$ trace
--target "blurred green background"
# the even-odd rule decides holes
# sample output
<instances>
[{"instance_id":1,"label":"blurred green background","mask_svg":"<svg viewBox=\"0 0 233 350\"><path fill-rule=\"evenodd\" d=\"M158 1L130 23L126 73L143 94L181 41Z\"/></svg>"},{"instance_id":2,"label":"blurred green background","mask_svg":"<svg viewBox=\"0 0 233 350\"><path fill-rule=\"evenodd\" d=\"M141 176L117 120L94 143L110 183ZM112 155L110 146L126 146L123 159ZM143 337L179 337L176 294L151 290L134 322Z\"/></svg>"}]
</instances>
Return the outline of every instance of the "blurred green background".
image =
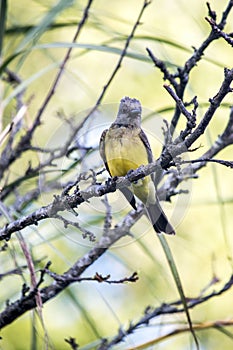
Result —
<instances>
[{"instance_id":1,"label":"blurred green background","mask_svg":"<svg viewBox=\"0 0 233 350\"><path fill-rule=\"evenodd\" d=\"M82 349L93 349L98 338L114 336L119 329L140 318L148 305L155 306L179 299L178 293L159 242L144 216L131 230L137 239L125 238L120 241L88 270L86 275L91 276L97 271L104 275L111 274L113 279L126 277L136 270L139 274L139 281L133 284L121 285L108 285L91 282L76 283L56 298L43 306L44 330L34 312L29 312L1 331L0 349L8 350L39 349L45 348L45 334L48 335L50 349L70 349L63 339L74 336ZM162 76L147 56L146 47L150 48L157 57L165 61L173 72L190 57L193 47L199 47L211 29L204 18L209 14L204 0L170 0L158 1L154 0L147 8L118 74L108 89L103 101L104 105L82 133L91 133L86 139L96 148L101 131L112 122L120 99L124 96L137 97L145 109L144 117L151 111L157 116L145 120L144 127L151 135L151 141L156 143L158 133L157 126L163 118L171 121L174 105L172 99L164 89ZM172 204L165 204L166 210L176 225L177 235L168 239L187 297L197 297L216 275L220 282L207 291L220 288L229 278L232 272L232 229L233 225L232 210L232 169L210 164L200 171L199 178L182 185L190 190L190 194L178 203L175 197ZM56 116L60 110L68 117L75 116L75 122L81 121L86 110L93 107L117 62L121 51L144 2L135 0L119 1L95 0L91 8L89 18L73 51L57 90L43 116L43 122L36 134L36 145L49 147L58 146L69 133L65 123ZM58 1L12 0L8 2L7 24L1 58L3 62L13 55L19 53L7 66L17 73L23 82L18 88L25 88L24 101L30 101L24 127L30 126L51 85L85 8L87 1ZM65 229L54 219L22 231L35 259L42 260L42 264L49 260L53 261L52 270L58 273L64 272L80 257L90 249L91 243L81 237L80 233L71 228ZM222 40L218 40L209 47L200 63L193 69L185 96L187 102L197 95L199 104L198 121L202 117L208 105L208 99L216 94L223 79L223 67L232 68L232 48ZM233 293L231 289L220 297L215 298L191 311L193 322L205 322L231 319L233 315L232 302ZM171 330L186 321L186 316L177 314L170 317L162 317L152 322L149 327L137 331L116 348L122 349L143 343ZM204 153L227 124L232 97L227 97L211 123L207 134L199 139L195 146L202 146L189 157L196 158ZM222 331L213 328L197 332L202 349L232 349L233 329L229 327ZM81 210L79 220L98 235L102 233L104 207L98 197ZM2 130L11 121L15 110L15 88L0 82ZM7 299L11 301L18 299L22 282L20 276L10 276L1 281L0 290L1 310ZM155 349L194 349L190 333L184 333L155 345ZM113 208L113 224L131 208L117 194L108 196ZM96 150L84 163L68 175L74 179L78 171L103 166ZM11 169L10 178L15 179L26 168L31 155L29 154ZM38 202L25 210L25 214L52 201L54 192L41 195ZM13 262L8 252L1 252L1 273L12 268ZM228 1L210 0L211 7L216 11L219 19ZM25 264L24 259L15 237L10 244L19 264ZM228 147L218 158L232 159L232 147ZM65 158L61 161L60 170L73 162ZM225 32L233 31L231 13ZM172 213L179 203L182 211L173 218ZM25 192L31 187L30 182L19 190ZM154 150L155 156L159 156L160 144ZM45 283L51 283L51 279L47 278ZM31 161L37 162L39 156ZM49 26L45 27L46 19Z\"/></svg>"}]
</instances>

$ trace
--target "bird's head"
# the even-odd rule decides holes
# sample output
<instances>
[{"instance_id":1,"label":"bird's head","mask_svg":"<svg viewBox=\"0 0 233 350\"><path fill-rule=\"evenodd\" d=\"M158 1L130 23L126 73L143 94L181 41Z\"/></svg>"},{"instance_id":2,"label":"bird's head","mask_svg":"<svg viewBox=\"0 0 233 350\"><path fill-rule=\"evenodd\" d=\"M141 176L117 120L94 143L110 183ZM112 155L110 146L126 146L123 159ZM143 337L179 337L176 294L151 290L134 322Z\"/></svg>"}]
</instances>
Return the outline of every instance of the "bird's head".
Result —
<instances>
[{"instance_id":1,"label":"bird's head","mask_svg":"<svg viewBox=\"0 0 233 350\"><path fill-rule=\"evenodd\" d=\"M115 122L119 124L127 125L131 125L135 126L140 127L141 123L141 113L142 109L141 106L140 101L134 98L125 97L121 100L116 120Z\"/></svg>"}]
</instances>

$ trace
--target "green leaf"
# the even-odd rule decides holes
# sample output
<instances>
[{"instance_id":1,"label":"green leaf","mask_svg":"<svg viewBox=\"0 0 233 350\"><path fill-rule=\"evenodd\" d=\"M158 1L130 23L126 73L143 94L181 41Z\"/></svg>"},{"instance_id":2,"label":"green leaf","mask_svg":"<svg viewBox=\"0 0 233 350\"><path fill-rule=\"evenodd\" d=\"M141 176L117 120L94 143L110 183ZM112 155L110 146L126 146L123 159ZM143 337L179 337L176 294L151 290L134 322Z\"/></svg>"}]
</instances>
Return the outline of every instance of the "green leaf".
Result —
<instances>
[{"instance_id":1,"label":"green leaf","mask_svg":"<svg viewBox=\"0 0 233 350\"><path fill-rule=\"evenodd\" d=\"M0 66L0 77L4 71L13 60L17 57L23 53L23 51L15 53L10 56L5 60L4 60Z\"/></svg>"},{"instance_id":2,"label":"green leaf","mask_svg":"<svg viewBox=\"0 0 233 350\"><path fill-rule=\"evenodd\" d=\"M164 235L159 233L158 237L162 246L164 252L173 277L178 291L183 305L191 333L192 333L196 346L197 349L199 349L198 341L194 332L191 319L186 301L186 299L179 274L178 270L175 263L171 250L168 244Z\"/></svg>"},{"instance_id":3,"label":"green leaf","mask_svg":"<svg viewBox=\"0 0 233 350\"><path fill-rule=\"evenodd\" d=\"M171 46L179 50L181 50L188 53L192 53L194 50L188 47L173 40L170 40L165 38L150 36L140 35L142 36L136 36L135 35L134 40L139 40L157 42L170 46ZM203 56L203 60L205 60L213 64L222 68L226 67L225 66L225 64L223 62L215 60L206 56Z\"/></svg>"},{"instance_id":4,"label":"green leaf","mask_svg":"<svg viewBox=\"0 0 233 350\"><path fill-rule=\"evenodd\" d=\"M190 48L186 46L176 42L174 40L170 40L165 38L151 36L147 35L148 36L142 35L138 35L134 37L134 40L139 40L157 42L171 46L172 46L180 50L190 53L194 51L190 49Z\"/></svg>"},{"instance_id":5,"label":"green leaf","mask_svg":"<svg viewBox=\"0 0 233 350\"><path fill-rule=\"evenodd\" d=\"M233 339L233 335L232 332L229 331L225 328L219 325L216 325L214 328L216 329L231 339Z\"/></svg>"},{"instance_id":6,"label":"green leaf","mask_svg":"<svg viewBox=\"0 0 233 350\"><path fill-rule=\"evenodd\" d=\"M4 37L5 27L6 23L7 7L7 0L1 0L0 3L0 57L2 54L3 43Z\"/></svg>"},{"instance_id":7,"label":"green leaf","mask_svg":"<svg viewBox=\"0 0 233 350\"><path fill-rule=\"evenodd\" d=\"M86 53L84 52L88 51L93 51L106 52L111 54L115 54L119 56L122 54L122 49L120 48L104 45L95 45L87 43L85 44L74 43L60 42L55 43L43 44L37 45L33 47L34 51L36 49L44 49L65 48L77 48L86 50L79 55ZM151 62L150 58L146 55L139 53L131 51L126 52L126 57L146 62ZM164 62L169 66L177 67L176 65L171 62L167 61Z\"/></svg>"},{"instance_id":8,"label":"green leaf","mask_svg":"<svg viewBox=\"0 0 233 350\"><path fill-rule=\"evenodd\" d=\"M66 290L66 294L81 313L82 315L82 319L86 321L87 324L90 328L95 337L100 338L101 338L101 335L98 329L98 325L96 323L92 318L91 313L86 310L84 305L80 302L79 302L77 294L74 292L73 292L72 288L70 288Z\"/></svg>"},{"instance_id":9,"label":"green leaf","mask_svg":"<svg viewBox=\"0 0 233 350\"><path fill-rule=\"evenodd\" d=\"M41 21L37 26L33 27L32 28L24 38L20 44L17 50L17 51L21 51L26 46L31 43L33 43L39 39L39 38L47 29L53 22L58 15L65 9L73 5L73 0L60 0L55 6L51 8L51 9Z\"/></svg>"},{"instance_id":10,"label":"green leaf","mask_svg":"<svg viewBox=\"0 0 233 350\"><path fill-rule=\"evenodd\" d=\"M6 29L5 32L6 35L12 35L12 36L26 33L27 32L34 30L36 30L37 26L31 25L15 25ZM46 29L46 32L52 31L60 28L62 29L66 27L72 27L77 26L77 21L70 21L72 22L53 23Z\"/></svg>"}]
</instances>

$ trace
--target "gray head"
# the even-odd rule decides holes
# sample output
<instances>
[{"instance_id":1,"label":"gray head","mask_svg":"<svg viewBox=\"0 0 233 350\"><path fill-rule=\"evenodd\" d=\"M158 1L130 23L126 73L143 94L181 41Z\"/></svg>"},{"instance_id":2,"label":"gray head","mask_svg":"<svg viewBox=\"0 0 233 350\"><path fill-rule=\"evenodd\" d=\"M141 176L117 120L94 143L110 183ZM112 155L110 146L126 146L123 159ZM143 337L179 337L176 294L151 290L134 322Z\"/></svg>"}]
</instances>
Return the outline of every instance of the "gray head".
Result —
<instances>
[{"instance_id":1,"label":"gray head","mask_svg":"<svg viewBox=\"0 0 233 350\"><path fill-rule=\"evenodd\" d=\"M141 113L142 109L141 106L140 101L134 98L125 97L121 100L117 116L115 123L129 125L137 126L140 127L141 123Z\"/></svg>"}]
</instances>

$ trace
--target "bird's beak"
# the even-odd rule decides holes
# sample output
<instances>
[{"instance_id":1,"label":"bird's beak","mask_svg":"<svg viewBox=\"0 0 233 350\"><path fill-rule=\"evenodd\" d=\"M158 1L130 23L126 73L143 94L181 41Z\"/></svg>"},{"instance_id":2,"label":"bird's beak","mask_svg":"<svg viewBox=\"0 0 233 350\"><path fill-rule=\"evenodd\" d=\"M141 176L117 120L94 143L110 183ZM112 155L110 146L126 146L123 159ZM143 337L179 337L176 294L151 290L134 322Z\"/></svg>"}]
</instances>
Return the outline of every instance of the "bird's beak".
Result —
<instances>
[{"instance_id":1,"label":"bird's beak","mask_svg":"<svg viewBox=\"0 0 233 350\"><path fill-rule=\"evenodd\" d=\"M139 109L134 109L130 111L131 116L132 115L136 115L135 116L141 113L141 110Z\"/></svg>"}]
</instances>

